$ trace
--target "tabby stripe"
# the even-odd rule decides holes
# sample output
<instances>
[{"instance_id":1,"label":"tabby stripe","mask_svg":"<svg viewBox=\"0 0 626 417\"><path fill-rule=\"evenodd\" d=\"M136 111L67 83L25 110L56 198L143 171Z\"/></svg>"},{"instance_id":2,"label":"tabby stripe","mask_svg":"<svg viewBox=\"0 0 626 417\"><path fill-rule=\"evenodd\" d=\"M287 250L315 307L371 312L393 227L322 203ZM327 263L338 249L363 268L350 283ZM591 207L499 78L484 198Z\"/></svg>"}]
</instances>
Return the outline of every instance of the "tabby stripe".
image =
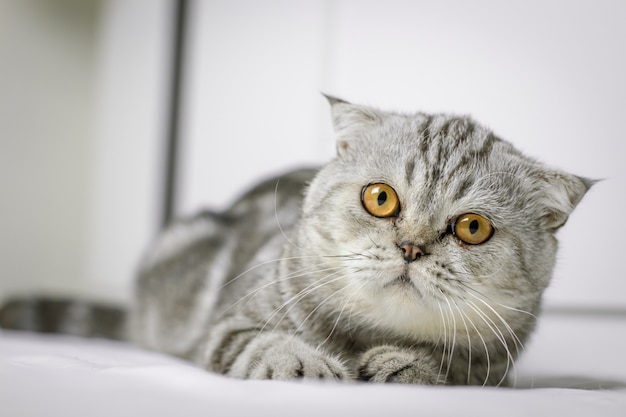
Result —
<instances>
[{"instance_id":1,"label":"tabby stripe","mask_svg":"<svg viewBox=\"0 0 626 417\"><path fill-rule=\"evenodd\" d=\"M234 362L247 346L251 340L255 338L258 335L259 329L255 327L250 328L245 328L234 330L228 333L223 337L221 342L211 355L211 369L224 374L228 373Z\"/></svg>"},{"instance_id":2,"label":"tabby stripe","mask_svg":"<svg viewBox=\"0 0 626 417\"><path fill-rule=\"evenodd\" d=\"M455 119L449 119L444 122L437 132L436 135L440 137L438 141L436 141L437 146L435 158L432 162L432 168L430 177L430 181L434 183L439 181L441 177L442 173L442 167L445 163L443 153L444 149L450 151L450 147L444 146L445 143L447 145L449 141L448 135L452 125L456 124L458 121Z\"/></svg>"},{"instance_id":3,"label":"tabby stripe","mask_svg":"<svg viewBox=\"0 0 626 417\"><path fill-rule=\"evenodd\" d=\"M454 179L455 176L457 172L463 169L466 169L469 164L472 160L468 155L463 155L460 159L458 163L452 168L451 168L447 174L447 181L446 186L450 186L450 184Z\"/></svg>"},{"instance_id":4,"label":"tabby stripe","mask_svg":"<svg viewBox=\"0 0 626 417\"><path fill-rule=\"evenodd\" d=\"M406 171L405 175L406 183L409 185L411 185L412 180L415 168L415 158L412 158L407 162L406 167Z\"/></svg>"},{"instance_id":5,"label":"tabby stripe","mask_svg":"<svg viewBox=\"0 0 626 417\"><path fill-rule=\"evenodd\" d=\"M446 175L447 179L446 186L449 187L454 178L455 175L459 170L467 168L470 162L477 159L484 159L490 152L496 139L490 134L483 142L483 144L479 150L471 151L467 154L463 154L458 163L447 171ZM475 127L472 125L466 127L465 132L461 135L451 150L451 152L455 151L462 142L474 133ZM455 194L459 195L459 191Z\"/></svg>"},{"instance_id":6,"label":"tabby stripe","mask_svg":"<svg viewBox=\"0 0 626 417\"><path fill-rule=\"evenodd\" d=\"M153 267L158 263L180 252L194 243L203 238L217 232L221 226L219 216L207 213L206 215L198 216L188 220L179 222L160 234L156 240L152 245L141 263L141 269L145 271Z\"/></svg>"},{"instance_id":7,"label":"tabby stripe","mask_svg":"<svg viewBox=\"0 0 626 417\"><path fill-rule=\"evenodd\" d=\"M350 188L351 186L350 184L343 182L337 183L334 187L335 192L328 192L308 211L312 213L323 212L327 210L328 208L334 206L333 201L336 197L337 193L341 192L345 188Z\"/></svg>"},{"instance_id":8,"label":"tabby stripe","mask_svg":"<svg viewBox=\"0 0 626 417\"><path fill-rule=\"evenodd\" d=\"M186 327L187 332L182 336L174 340L169 341L170 345L169 349L175 352L184 352L189 350L191 346L195 345L202 336L208 318L214 310L219 298L221 287L226 277L226 273L232 261L231 255L239 242L231 234L214 255L204 279L198 283L200 288L196 292L195 303L187 320Z\"/></svg>"},{"instance_id":9,"label":"tabby stripe","mask_svg":"<svg viewBox=\"0 0 626 417\"><path fill-rule=\"evenodd\" d=\"M249 359L247 363L247 367L244 379L250 379L252 372L258 365L260 363L264 353L265 344L261 344L261 346L258 342L255 346L254 355ZM268 340L264 340L264 342L268 343ZM266 333L265 337L268 338ZM271 338L269 340L271 343Z\"/></svg>"},{"instance_id":10,"label":"tabby stripe","mask_svg":"<svg viewBox=\"0 0 626 417\"><path fill-rule=\"evenodd\" d=\"M475 130L475 125L468 123L466 119L461 119L457 124L457 126L461 125L464 129L462 132L459 128L456 137L456 141L452 143L452 148L451 146L450 152L455 152L459 147L462 144L471 136L472 136Z\"/></svg>"},{"instance_id":11,"label":"tabby stripe","mask_svg":"<svg viewBox=\"0 0 626 417\"><path fill-rule=\"evenodd\" d=\"M453 167L447 175L448 179L446 185L450 186L455 174L462 169L465 170L471 161L479 159L486 159L492 151L493 147L498 140L490 133L484 140L479 150L472 151L469 155L463 155L457 165ZM460 199L466 193L467 189L471 185L469 179L466 179L459 187L455 194L455 199Z\"/></svg>"},{"instance_id":12,"label":"tabby stripe","mask_svg":"<svg viewBox=\"0 0 626 417\"><path fill-rule=\"evenodd\" d=\"M520 268L524 276L531 276L529 265L527 264L527 260L524 254L524 246L521 240L517 238L514 238L513 243L515 247L515 251L520 254L519 258L521 262ZM533 290L538 290L535 285Z\"/></svg>"},{"instance_id":13,"label":"tabby stripe","mask_svg":"<svg viewBox=\"0 0 626 417\"><path fill-rule=\"evenodd\" d=\"M433 121L433 116L426 116L426 119L424 123L420 128L422 131L421 141L420 142L419 147L420 155L426 164L428 160L427 154L431 139L431 125Z\"/></svg>"},{"instance_id":14,"label":"tabby stripe","mask_svg":"<svg viewBox=\"0 0 626 417\"><path fill-rule=\"evenodd\" d=\"M497 140L494 136L493 134L489 133L485 139L480 149L477 151L476 156L479 158L484 158L488 156L491 152L495 143Z\"/></svg>"},{"instance_id":15,"label":"tabby stripe","mask_svg":"<svg viewBox=\"0 0 626 417\"><path fill-rule=\"evenodd\" d=\"M331 233L322 227L322 225L316 224L315 223L314 228L315 230L319 236L329 243L334 242L335 240Z\"/></svg>"},{"instance_id":16,"label":"tabby stripe","mask_svg":"<svg viewBox=\"0 0 626 417\"><path fill-rule=\"evenodd\" d=\"M430 181L436 182L440 181L443 174L443 168L446 164L448 158L461 143L465 141L467 129L464 125L465 119L452 118L445 121L441 126L437 132L437 134L440 138L437 142L437 149L435 157L432 161L433 162ZM451 130L453 132L453 136L449 138ZM452 139L456 139L453 143Z\"/></svg>"},{"instance_id":17,"label":"tabby stripe","mask_svg":"<svg viewBox=\"0 0 626 417\"><path fill-rule=\"evenodd\" d=\"M459 185L456 190L454 194L453 200L457 201L464 197L467 193L468 189L473 185L473 183L469 178L465 178Z\"/></svg>"}]
</instances>

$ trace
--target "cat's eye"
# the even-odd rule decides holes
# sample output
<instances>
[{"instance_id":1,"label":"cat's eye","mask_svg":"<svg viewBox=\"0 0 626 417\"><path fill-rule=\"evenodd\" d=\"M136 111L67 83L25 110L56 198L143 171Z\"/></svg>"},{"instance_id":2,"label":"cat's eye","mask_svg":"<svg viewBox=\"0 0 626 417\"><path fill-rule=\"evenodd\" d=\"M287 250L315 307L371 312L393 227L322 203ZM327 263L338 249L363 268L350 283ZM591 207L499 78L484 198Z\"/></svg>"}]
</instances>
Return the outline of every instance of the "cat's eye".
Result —
<instances>
[{"instance_id":1,"label":"cat's eye","mask_svg":"<svg viewBox=\"0 0 626 417\"><path fill-rule=\"evenodd\" d=\"M399 212L400 206L399 199L394 189L388 185L383 183L375 183L364 187L362 191L361 198L363 206L368 213L376 217L383 218L397 216Z\"/></svg>"},{"instance_id":2,"label":"cat's eye","mask_svg":"<svg viewBox=\"0 0 626 417\"><path fill-rule=\"evenodd\" d=\"M489 220L477 214L472 213L468 213L460 216L455 219L452 224L452 232L456 237L467 244L476 245L484 243L492 237L494 229Z\"/></svg>"}]
</instances>

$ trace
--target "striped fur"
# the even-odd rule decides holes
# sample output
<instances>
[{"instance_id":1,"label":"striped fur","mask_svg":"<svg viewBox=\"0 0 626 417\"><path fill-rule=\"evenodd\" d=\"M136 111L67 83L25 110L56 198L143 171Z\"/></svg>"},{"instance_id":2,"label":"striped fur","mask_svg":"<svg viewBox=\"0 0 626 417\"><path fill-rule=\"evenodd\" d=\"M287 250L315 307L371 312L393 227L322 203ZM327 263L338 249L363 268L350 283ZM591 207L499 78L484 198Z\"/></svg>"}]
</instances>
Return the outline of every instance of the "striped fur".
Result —
<instances>
[{"instance_id":1,"label":"striped fur","mask_svg":"<svg viewBox=\"0 0 626 417\"><path fill-rule=\"evenodd\" d=\"M503 384L535 324L543 292L550 280L558 244L554 236L593 182L549 167L527 157L466 116L389 113L329 97L337 140L338 156L319 170L296 171L260 184L223 213L206 212L175 224L158 238L144 258L137 283L137 302L130 313L129 334L138 344L192 360L209 370L234 377L270 379L312 378L431 384ZM397 193L400 210L388 219L369 215L361 201L363 188L374 183L386 183ZM463 213L475 213L487 219L494 229L490 239L474 246L463 242L452 229L456 218ZM408 245L421 256L406 257L402 248Z\"/></svg>"},{"instance_id":2,"label":"striped fur","mask_svg":"<svg viewBox=\"0 0 626 417\"><path fill-rule=\"evenodd\" d=\"M85 337L95 337L122 340L127 338L125 326L126 312L119 307L103 304L65 299L56 299L37 297L30 297L11 300L5 303L0 310L0 328L16 330L25 330L46 333L60 333Z\"/></svg>"}]
</instances>

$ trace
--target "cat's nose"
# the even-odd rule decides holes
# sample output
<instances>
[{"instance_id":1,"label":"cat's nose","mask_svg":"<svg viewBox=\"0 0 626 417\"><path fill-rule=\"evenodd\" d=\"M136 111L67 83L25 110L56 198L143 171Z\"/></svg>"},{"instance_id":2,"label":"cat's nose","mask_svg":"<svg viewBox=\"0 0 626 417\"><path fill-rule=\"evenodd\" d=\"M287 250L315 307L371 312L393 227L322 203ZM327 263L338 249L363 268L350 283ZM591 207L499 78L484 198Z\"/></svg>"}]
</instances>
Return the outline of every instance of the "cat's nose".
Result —
<instances>
[{"instance_id":1,"label":"cat's nose","mask_svg":"<svg viewBox=\"0 0 626 417\"><path fill-rule=\"evenodd\" d=\"M409 263L419 260L425 253L424 249L420 246L409 242L401 242L399 247L403 254L403 256L406 262Z\"/></svg>"}]
</instances>

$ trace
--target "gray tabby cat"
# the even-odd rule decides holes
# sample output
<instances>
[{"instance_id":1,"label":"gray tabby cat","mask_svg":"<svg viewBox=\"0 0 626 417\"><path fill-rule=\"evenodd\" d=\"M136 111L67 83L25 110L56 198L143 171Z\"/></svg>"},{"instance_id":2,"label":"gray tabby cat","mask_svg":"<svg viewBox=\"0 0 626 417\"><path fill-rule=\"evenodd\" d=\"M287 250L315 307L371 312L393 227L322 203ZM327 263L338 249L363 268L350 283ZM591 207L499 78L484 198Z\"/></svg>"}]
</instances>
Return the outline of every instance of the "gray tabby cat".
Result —
<instances>
[{"instance_id":1,"label":"gray tabby cat","mask_svg":"<svg viewBox=\"0 0 626 417\"><path fill-rule=\"evenodd\" d=\"M502 384L535 324L543 292L550 280L557 248L555 235L593 182L546 166L527 157L465 116L388 113L329 97L337 140L338 156L318 171L296 171L254 188L224 213L204 213L174 225L159 237L142 264L138 284L138 303L131 315L130 336L141 345L188 359L211 371L239 378L269 379L314 378L424 384Z\"/></svg>"}]
</instances>

